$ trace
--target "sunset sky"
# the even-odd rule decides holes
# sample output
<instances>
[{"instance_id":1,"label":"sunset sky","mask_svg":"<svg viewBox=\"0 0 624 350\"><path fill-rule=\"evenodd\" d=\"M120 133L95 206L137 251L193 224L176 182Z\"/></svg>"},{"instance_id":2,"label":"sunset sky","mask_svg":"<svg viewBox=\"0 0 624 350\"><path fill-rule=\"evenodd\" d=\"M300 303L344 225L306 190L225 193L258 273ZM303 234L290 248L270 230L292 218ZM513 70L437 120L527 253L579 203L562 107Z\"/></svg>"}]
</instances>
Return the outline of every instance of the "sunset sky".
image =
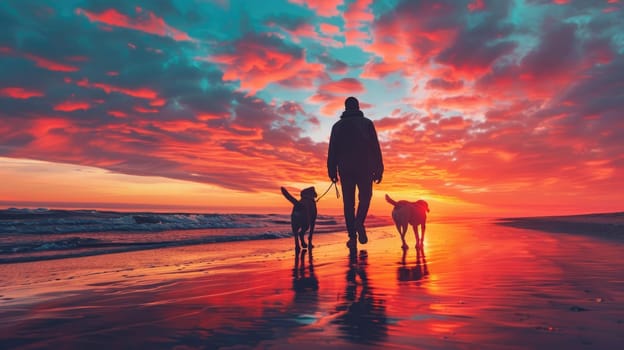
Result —
<instances>
[{"instance_id":1,"label":"sunset sky","mask_svg":"<svg viewBox=\"0 0 624 350\"><path fill-rule=\"evenodd\" d=\"M382 184L375 186L371 214L389 215L390 207L382 198L386 192L396 199L427 199L434 215L537 215L624 211L624 2L616 0L481 0L461 1L337 0L187 1L67 0L61 1L13 0L0 2L0 190L0 207L60 207L225 212L288 212L290 205L280 194L280 185L294 192L313 184L320 195L328 187L326 159L330 129L344 108L344 98L356 95L366 116L375 121L386 168ZM339 213L342 205L332 191L318 203L320 213Z\"/></svg>"}]
</instances>

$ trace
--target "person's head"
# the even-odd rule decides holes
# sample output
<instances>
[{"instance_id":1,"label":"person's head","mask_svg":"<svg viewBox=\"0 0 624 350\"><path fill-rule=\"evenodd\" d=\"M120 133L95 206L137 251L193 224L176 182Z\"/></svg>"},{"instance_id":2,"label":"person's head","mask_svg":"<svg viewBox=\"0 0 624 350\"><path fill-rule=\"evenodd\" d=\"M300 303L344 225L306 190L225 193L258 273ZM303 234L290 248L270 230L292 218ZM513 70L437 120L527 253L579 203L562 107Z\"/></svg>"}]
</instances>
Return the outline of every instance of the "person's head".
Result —
<instances>
[{"instance_id":1,"label":"person's head","mask_svg":"<svg viewBox=\"0 0 624 350\"><path fill-rule=\"evenodd\" d=\"M351 96L352 97L348 97L345 101L345 110L359 110L359 102L356 98Z\"/></svg>"}]
</instances>

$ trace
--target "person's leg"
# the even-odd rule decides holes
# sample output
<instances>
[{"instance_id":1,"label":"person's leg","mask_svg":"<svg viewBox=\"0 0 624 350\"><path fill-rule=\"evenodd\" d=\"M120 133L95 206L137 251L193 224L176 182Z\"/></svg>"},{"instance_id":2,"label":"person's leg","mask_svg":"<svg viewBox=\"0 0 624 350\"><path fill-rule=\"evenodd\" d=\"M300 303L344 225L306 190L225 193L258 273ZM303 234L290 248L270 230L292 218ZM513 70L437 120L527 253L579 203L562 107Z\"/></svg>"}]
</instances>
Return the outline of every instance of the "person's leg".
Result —
<instances>
[{"instance_id":1,"label":"person's leg","mask_svg":"<svg viewBox=\"0 0 624 350\"><path fill-rule=\"evenodd\" d=\"M355 222L355 194L356 182L351 179L347 177L345 178L340 178L342 190L343 206L345 222L349 238L356 239L356 234L354 222Z\"/></svg>"},{"instance_id":2,"label":"person's leg","mask_svg":"<svg viewBox=\"0 0 624 350\"><path fill-rule=\"evenodd\" d=\"M372 182L369 180L365 180L357 182L358 192L358 206L357 210L356 221L363 224L366 218L369 208L372 197Z\"/></svg>"},{"instance_id":3,"label":"person's leg","mask_svg":"<svg viewBox=\"0 0 624 350\"><path fill-rule=\"evenodd\" d=\"M369 208L372 195L372 182L369 178L360 179L357 183L358 193L358 201L357 214L355 218L355 226L358 236L360 243L364 244L368 241L365 229L364 223L366 219Z\"/></svg>"}]
</instances>

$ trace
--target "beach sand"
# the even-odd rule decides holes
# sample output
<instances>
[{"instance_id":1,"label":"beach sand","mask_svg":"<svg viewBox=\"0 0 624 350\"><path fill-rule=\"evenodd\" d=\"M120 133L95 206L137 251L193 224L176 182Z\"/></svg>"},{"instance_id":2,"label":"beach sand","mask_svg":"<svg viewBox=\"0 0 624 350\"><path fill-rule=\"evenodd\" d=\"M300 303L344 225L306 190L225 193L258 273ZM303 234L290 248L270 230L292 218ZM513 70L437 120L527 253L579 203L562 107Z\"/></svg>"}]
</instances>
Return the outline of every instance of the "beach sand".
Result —
<instances>
[{"instance_id":1,"label":"beach sand","mask_svg":"<svg viewBox=\"0 0 624 350\"><path fill-rule=\"evenodd\" d=\"M624 343L624 273L622 269L623 242L594 236L591 230L585 235L571 235L516 228L476 219L429 223L423 252L418 255L411 232L408 237L409 250L404 252L394 226L369 229L369 244L360 246L355 256L345 247L345 233L317 235L315 248L299 256L293 252L291 239L283 239L200 245L36 262L9 264L0 266L0 347L4 349L220 349L363 349L620 349Z\"/></svg>"}]
</instances>

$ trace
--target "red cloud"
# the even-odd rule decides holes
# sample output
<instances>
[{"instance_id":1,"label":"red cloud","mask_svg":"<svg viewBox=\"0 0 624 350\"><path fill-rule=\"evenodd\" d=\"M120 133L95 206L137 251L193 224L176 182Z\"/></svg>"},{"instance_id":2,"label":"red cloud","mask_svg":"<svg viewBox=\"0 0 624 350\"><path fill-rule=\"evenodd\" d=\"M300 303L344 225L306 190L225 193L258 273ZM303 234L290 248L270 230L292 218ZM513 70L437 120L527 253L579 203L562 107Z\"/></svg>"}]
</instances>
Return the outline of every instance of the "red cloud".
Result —
<instances>
[{"instance_id":1,"label":"red cloud","mask_svg":"<svg viewBox=\"0 0 624 350\"><path fill-rule=\"evenodd\" d=\"M297 5L306 6L313 10L319 15L325 17L336 16L340 14L338 10L338 6L342 5L343 0L289 0L290 3L299 4Z\"/></svg>"},{"instance_id":2,"label":"red cloud","mask_svg":"<svg viewBox=\"0 0 624 350\"><path fill-rule=\"evenodd\" d=\"M159 99L155 99L149 102L149 105L153 107L160 107L164 106L167 102L167 100L163 98L157 98Z\"/></svg>"},{"instance_id":3,"label":"red cloud","mask_svg":"<svg viewBox=\"0 0 624 350\"><path fill-rule=\"evenodd\" d=\"M370 8L373 0L357 0L350 4L344 14L345 20L345 37L347 45L359 45L364 44L365 40L369 39L370 36L368 28L370 24L375 19Z\"/></svg>"},{"instance_id":4,"label":"red cloud","mask_svg":"<svg viewBox=\"0 0 624 350\"><path fill-rule=\"evenodd\" d=\"M321 24L321 31L323 35L317 32L315 27L309 23L305 23L292 30L284 29L293 36L293 42L299 43L302 40L299 38L309 38L313 40L326 46L337 47L341 47L344 45L331 37L336 34L336 31L339 31L339 28L325 23ZM331 32L326 32L323 30L328 30Z\"/></svg>"},{"instance_id":5,"label":"red cloud","mask_svg":"<svg viewBox=\"0 0 624 350\"><path fill-rule=\"evenodd\" d=\"M316 103L323 104L321 108L321 113L326 116L334 116L342 110L344 109L344 98L339 97L321 92L314 95L307 100L312 103Z\"/></svg>"},{"instance_id":6,"label":"red cloud","mask_svg":"<svg viewBox=\"0 0 624 350\"><path fill-rule=\"evenodd\" d=\"M3 96L18 99L28 99L34 97L40 97L45 95L42 92L34 90L21 88L22 87L8 87L0 89L0 96Z\"/></svg>"},{"instance_id":7,"label":"red cloud","mask_svg":"<svg viewBox=\"0 0 624 350\"><path fill-rule=\"evenodd\" d=\"M308 99L309 102L323 104L321 108L321 114L328 116L332 116L344 109L343 101L344 102L345 95L353 95L361 93L366 90L359 80L352 78L344 78L340 80L328 82L319 86L317 93Z\"/></svg>"},{"instance_id":8,"label":"red cloud","mask_svg":"<svg viewBox=\"0 0 624 350\"><path fill-rule=\"evenodd\" d=\"M352 78L344 78L336 81L329 82L319 86L319 90L325 93L336 94L353 94L360 93L364 91L364 87L360 81L356 79Z\"/></svg>"},{"instance_id":9,"label":"red cloud","mask_svg":"<svg viewBox=\"0 0 624 350\"><path fill-rule=\"evenodd\" d=\"M426 99L423 103L424 107L428 109L454 109L464 111L470 111L488 106L492 103L491 98L478 95L457 95L455 96L431 97Z\"/></svg>"},{"instance_id":10,"label":"red cloud","mask_svg":"<svg viewBox=\"0 0 624 350\"><path fill-rule=\"evenodd\" d=\"M54 106L53 110L58 111L67 112L71 112L79 110L87 110L91 108L91 107L90 103L82 101L65 101Z\"/></svg>"},{"instance_id":11,"label":"red cloud","mask_svg":"<svg viewBox=\"0 0 624 350\"><path fill-rule=\"evenodd\" d=\"M396 61L390 62L378 62L370 61L365 64L361 77L368 79L381 79L386 77L391 74L396 73L402 74L405 73L406 66L405 62Z\"/></svg>"},{"instance_id":12,"label":"red cloud","mask_svg":"<svg viewBox=\"0 0 624 350\"><path fill-rule=\"evenodd\" d=\"M108 111L107 113L112 116L118 118L123 118L127 117L127 114L125 112L114 110L110 110L112 111Z\"/></svg>"},{"instance_id":13,"label":"red cloud","mask_svg":"<svg viewBox=\"0 0 624 350\"><path fill-rule=\"evenodd\" d=\"M441 78L433 78L427 82L426 87L432 89L444 90L449 91L453 91L461 89L464 85L463 80L448 80Z\"/></svg>"},{"instance_id":14,"label":"red cloud","mask_svg":"<svg viewBox=\"0 0 624 350\"><path fill-rule=\"evenodd\" d=\"M482 1L484 0L476 0L473 2L468 4L467 7L468 8L470 12L479 11L485 9L485 3Z\"/></svg>"},{"instance_id":15,"label":"red cloud","mask_svg":"<svg viewBox=\"0 0 624 350\"><path fill-rule=\"evenodd\" d=\"M192 40L189 35L168 25L162 18L158 17L151 12L147 11L142 11L139 7L137 10L138 18L132 18L120 13L115 9L108 9L100 13L96 13L79 8L74 12L78 15L84 15L92 22L96 22L103 23L110 26L131 29L140 31L156 35L170 37L177 41L188 41Z\"/></svg>"},{"instance_id":16,"label":"red cloud","mask_svg":"<svg viewBox=\"0 0 624 350\"><path fill-rule=\"evenodd\" d=\"M109 94L112 92L116 92L128 95L134 97L144 99L158 99L158 93L150 88L124 88L107 84L99 83L91 83L86 79L84 79L76 82L77 85L82 87L97 88L102 90Z\"/></svg>"},{"instance_id":17,"label":"red cloud","mask_svg":"<svg viewBox=\"0 0 624 350\"><path fill-rule=\"evenodd\" d=\"M472 122L463 118L459 116L454 117L441 119L438 123L440 129L445 130L465 130L472 125Z\"/></svg>"},{"instance_id":18,"label":"red cloud","mask_svg":"<svg viewBox=\"0 0 624 350\"><path fill-rule=\"evenodd\" d=\"M341 33L340 27L339 27L335 25L327 23L321 23L319 27L320 27L320 29L323 33L331 35L336 35Z\"/></svg>"},{"instance_id":19,"label":"red cloud","mask_svg":"<svg viewBox=\"0 0 624 350\"><path fill-rule=\"evenodd\" d=\"M44 58L31 54L25 54L24 57L32 61L34 61L37 66L51 71L69 72L73 72L78 71L77 67L57 62Z\"/></svg>"},{"instance_id":20,"label":"red cloud","mask_svg":"<svg viewBox=\"0 0 624 350\"><path fill-rule=\"evenodd\" d=\"M245 37L234 44L235 52L228 54L215 55L205 59L200 59L214 62L223 66L224 70L223 79L227 81L239 81L242 89L254 93L272 83L280 83L295 79L302 72L312 73L317 76L323 74L324 65L316 63L308 63L305 59L305 55L300 51L291 52L281 46L281 42L271 34L259 37Z\"/></svg>"},{"instance_id":21,"label":"red cloud","mask_svg":"<svg viewBox=\"0 0 624 350\"><path fill-rule=\"evenodd\" d=\"M458 24L451 22L444 22L439 18L446 18L452 15L453 7L437 3L421 2L403 2L391 15L383 16L375 21L372 31L372 43L362 45L362 49L379 57L368 62L365 72L369 78L381 78L393 72L399 73L404 75L419 74L428 69L431 61L441 52L453 43L460 29Z\"/></svg>"},{"instance_id":22,"label":"red cloud","mask_svg":"<svg viewBox=\"0 0 624 350\"><path fill-rule=\"evenodd\" d=\"M157 109L151 109L140 106L135 106L133 109L138 112L141 113L157 113L160 111Z\"/></svg>"}]
</instances>

